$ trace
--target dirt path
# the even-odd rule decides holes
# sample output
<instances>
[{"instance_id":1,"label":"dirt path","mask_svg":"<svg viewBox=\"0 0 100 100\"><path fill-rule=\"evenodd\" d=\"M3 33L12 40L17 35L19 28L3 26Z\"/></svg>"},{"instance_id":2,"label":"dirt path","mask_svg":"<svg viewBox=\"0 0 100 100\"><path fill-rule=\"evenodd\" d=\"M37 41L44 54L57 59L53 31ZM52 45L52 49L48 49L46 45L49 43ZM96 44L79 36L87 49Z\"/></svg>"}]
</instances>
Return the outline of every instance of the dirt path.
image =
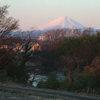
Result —
<instances>
[{"instance_id":1,"label":"dirt path","mask_svg":"<svg viewBox=\"0 0 100 100\"><path fill-rule=\"evenodd\" d=\"M0 95L0 100L100 100L100 99L92 98L89 97L85 95L75 94L64 91L58 91L45 89L41 89L32 87L28 87L16 85L9 85L11 86L5 85L0 85L0 92L1 90Z\"/></svg>"}]
</instances>

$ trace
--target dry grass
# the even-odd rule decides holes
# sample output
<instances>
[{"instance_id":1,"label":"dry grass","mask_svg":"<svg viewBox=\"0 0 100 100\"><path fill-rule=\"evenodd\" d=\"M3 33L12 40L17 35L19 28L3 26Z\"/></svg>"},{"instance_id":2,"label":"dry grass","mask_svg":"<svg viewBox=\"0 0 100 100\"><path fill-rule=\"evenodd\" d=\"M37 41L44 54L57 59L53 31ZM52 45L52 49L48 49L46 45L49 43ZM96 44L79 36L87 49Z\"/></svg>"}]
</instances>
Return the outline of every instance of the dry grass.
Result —
<instances>
[{"instance_id":1,"label":"dry grass","mask_svg":"<svg viewBox=\"0 0 100 100\"><path fill-rule=\"evenodd\" d=\"M17 90L10 90L9 93L19 94L23 93L21 91Z\"/></svg>"},{"instance_id":2,"label":"dry grass","mask_svg":"<svg viewBox=\"0 0 100 100\"><path fill-rule=\"evenodd\" d=\"M8 90L4 88L0 88L0 91L3 92L8 92Z\"/></svg>"}]
</instances>

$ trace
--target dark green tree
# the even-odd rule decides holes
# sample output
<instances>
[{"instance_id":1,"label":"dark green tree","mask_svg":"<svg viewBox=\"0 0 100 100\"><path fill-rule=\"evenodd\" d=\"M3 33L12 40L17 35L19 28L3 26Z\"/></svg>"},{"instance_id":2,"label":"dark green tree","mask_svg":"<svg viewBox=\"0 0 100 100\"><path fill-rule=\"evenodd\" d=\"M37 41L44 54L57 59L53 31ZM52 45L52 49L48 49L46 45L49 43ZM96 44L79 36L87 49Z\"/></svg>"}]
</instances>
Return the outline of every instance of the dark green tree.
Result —
<instances>
[{"instance_id":1,"label":"dark green tree","mask_svg":"<svg viewBox=\"0 0 100 100\"><path fill-rule=\"evenodd\" d=\"M25 64L31 57L30 58L31 52L29 51L31 47L30 45L29 47L30 39L25 45L24 53L23 53L21 61L19 66L14 65L16 64L10 65L7 69L7 73L10 79L15 82L20 83L26 84L27 83L30 76L29 75L26 69Z\"/></svg>"},{"instance_id":2,"label":"dark green tree","mask_svg":"<svg viewBox=\"0 0 100 100\"><path fill-rule=\"evenodd\" d=\"M29 46L30 40L25 44L25 48L24 51L20 65L20 68L23 68L21 69L25 68L25 64L31 57L30 56L32 52L29 51L31 48L30 44Z\"/></svg>"}]
</instances>

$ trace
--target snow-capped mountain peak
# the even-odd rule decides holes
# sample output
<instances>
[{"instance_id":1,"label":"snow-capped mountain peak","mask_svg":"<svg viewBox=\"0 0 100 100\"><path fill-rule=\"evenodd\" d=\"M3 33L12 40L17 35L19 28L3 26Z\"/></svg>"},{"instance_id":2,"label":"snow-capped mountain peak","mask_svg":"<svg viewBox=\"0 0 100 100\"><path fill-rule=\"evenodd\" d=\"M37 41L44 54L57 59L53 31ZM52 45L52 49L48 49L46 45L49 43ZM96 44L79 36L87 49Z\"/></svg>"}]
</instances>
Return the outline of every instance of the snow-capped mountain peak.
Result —
<instances>
[{"instance_id":1,"label":"snow-capped mountain peak","mask_svg":"<svg viewBox=\"0 0 100 100\"><path fill-rule=\"evenodd\" d=\"M53 21L51 21L51 22L41 26L36 27L35 30L44 30L57 29L70 28L70 29L75 28L87 28L87 27L79 23L68 17L61 17Z\"/></svg>"}]
</instances>

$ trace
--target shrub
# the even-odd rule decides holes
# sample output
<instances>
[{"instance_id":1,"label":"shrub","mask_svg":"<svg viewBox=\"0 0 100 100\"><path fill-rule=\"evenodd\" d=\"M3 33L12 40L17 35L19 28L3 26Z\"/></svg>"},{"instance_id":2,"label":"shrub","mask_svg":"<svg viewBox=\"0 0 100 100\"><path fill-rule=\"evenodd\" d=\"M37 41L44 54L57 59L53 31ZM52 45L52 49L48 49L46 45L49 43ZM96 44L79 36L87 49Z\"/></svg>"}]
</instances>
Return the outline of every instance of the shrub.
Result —
<instances>
[{"instance_id":1,"label":"shrub","mask_svg":"<svg viewBox=\"0 0 100 100\"><path fill-rule=\"evenodd\" d=\"M36 87L41 88L45 88L45 82L42 80L40 80L37 85Z\"/></svg>"},{"instance_id":2,"label":"shrub","mask_svg":"<svg viewBox=\"0 0 100 100\"><path fill-rule=\"evenodd\" d=\"M45 83L46 88L54 89L58 89L60 85L60 83L58 79L57 78L56 73L51 73L53 74L48 75L48 77Z\"/></svg>"},{"instance_id":3,"label":"shrub","mask_svg":"<svg viewBox=\"0 0 100 100\"><path fill-rule=\"evenodd\" d=\"M0 49L0 71L3 70L5 70L8 66L9 65L13 62L14 56L13 52L5 49Z\"/></svg>"},{"instance_id":4,"label":"shrub","mask_svg":"<svg viewBox=\"0 0 100 100\"><path fill-rule=\"evenodd\" d=\"M60 89L63 90L67 90L67 86L69 83L69 79L67 77L66 79L61 81Z\"/></svg>"},{"instance_id":5,"label":"shrub","mask_svg":"<svg viewBox=\"0 0 100 100\"><path fill-rule=\"evenodd\" d=\"M0 74L0 82L7 82L9 79L6 71L5 71L1 73Z\"/></svg>"},{"instance_id":6,"label":"shrub","mask_svg":"<svg viewBox=\"0 0 100 100\"><path fill-rule=\"evenodd\" d=\"M73 83L66 83L65 87L64 88L69 91L78 90L88 88L94 89L95 88L99 88L100 86L100 77L96 77L93 73L88 73L87 75L83 74L79 75Z\"/></svg>"},{"instance_id":7,"label":"shrub","mask_svg":"<svg viewBox=\"0 0 100 100\"><path fill-rule=\"evenodd\" d=\"M19 67L15 65L12 65L8 67L7 70L7 74L11 80L15 82L20 83L26 84L29 78L29 74L27 72L26 73L24 69L22 69Z\"/></svg>"},{"instance_id":8,"label":"shrub","mask_svg":"<svg viewBox=\"0 0 100 100\"><path fill-rule=\"evenodd\" d=\"M60 87L61 83L57 78L56 73L53 73L49 75L48 76L46 81L41 80L38 84L37 87L42 88L54 89L58 89Z\"/></svg>"},{"instance_id":9,"label":"shrub","mask_svg":"<svg viewBox=\"0 0 100 100\"><path fill-rule=\"evenodd\" d=\"M88 73L87 77L86 75L87 81L87 86L93 89L94 88L99 88L100 86L100 77L96 76L94 73L90 72L91 73Z\"/></svg>"}]
</instances>

